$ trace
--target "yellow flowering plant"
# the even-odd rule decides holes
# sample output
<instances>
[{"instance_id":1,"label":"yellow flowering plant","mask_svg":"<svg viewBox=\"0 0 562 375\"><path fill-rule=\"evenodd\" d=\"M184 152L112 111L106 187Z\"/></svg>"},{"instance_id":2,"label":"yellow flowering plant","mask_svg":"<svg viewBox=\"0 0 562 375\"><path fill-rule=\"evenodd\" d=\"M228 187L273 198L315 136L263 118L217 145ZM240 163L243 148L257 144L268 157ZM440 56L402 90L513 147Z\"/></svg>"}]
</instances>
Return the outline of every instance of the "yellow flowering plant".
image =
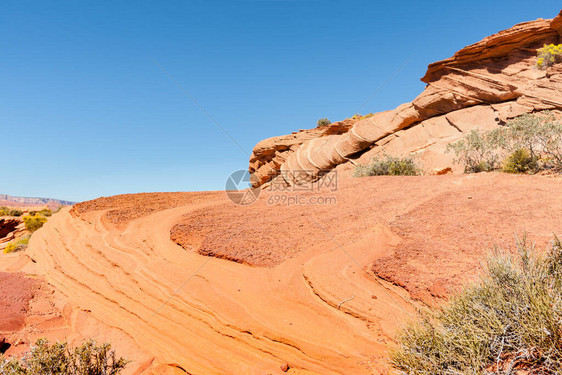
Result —
<instances>
[{"instance_id":1,"label":"yellow flowering plant","mask_svg":"<svg viewBox=\"0 0 562 375\"><path fill-rule=\"evenodd\" d=\"M556 44L545 45L537 51L538 55L537 63L536 64L539 69L545 69L557 63L562 62L562 44L554 45Z\"/></svg>"}]
</instances>

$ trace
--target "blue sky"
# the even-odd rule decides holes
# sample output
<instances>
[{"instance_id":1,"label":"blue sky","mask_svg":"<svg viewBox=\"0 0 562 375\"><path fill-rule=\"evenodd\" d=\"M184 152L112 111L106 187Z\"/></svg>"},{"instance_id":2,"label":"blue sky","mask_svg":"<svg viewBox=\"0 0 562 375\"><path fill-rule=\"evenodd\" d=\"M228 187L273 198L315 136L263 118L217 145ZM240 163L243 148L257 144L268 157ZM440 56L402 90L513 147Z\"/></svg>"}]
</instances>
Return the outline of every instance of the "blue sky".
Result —
<instances>
[{"instance_id":1,"label":"blue sky","mask_svg":"<svg viewBox=\"0 0 562 375\"><path fill-rule=\"evenodd\" d=\"M523 21L554 17L560 10L560 0L554 1L352 1L276 0L190 1L3 1L0 16L0 94L0 129L2 140L1 194L51 197L78 201L128 192L211 190L222 189L230 172L246 168L252 148L261 139L315 126L317 119L324 116L334 121L349 117L405 62L410 61L360 112L365 113L391 109L414 98L425 86L419 81L429 63L451 56L455 51L486 36ZM208 118L156 64L161 64L238 142L233 142Z\"/></svg>"}]
</instances>

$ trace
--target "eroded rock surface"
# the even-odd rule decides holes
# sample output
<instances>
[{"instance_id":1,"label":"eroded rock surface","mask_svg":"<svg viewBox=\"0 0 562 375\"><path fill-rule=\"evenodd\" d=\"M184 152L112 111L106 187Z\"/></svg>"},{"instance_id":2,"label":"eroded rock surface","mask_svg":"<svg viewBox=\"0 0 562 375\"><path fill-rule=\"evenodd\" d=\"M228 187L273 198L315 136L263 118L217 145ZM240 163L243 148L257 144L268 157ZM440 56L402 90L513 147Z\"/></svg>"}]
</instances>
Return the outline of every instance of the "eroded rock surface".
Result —
<instances>
[{"instance_id":1,"label":"eroded rock surface","mask_svg":"<svg viewBox=\"0 0 562 375\"><path fill-rule=\"evenodd\" d=\"M315 179L319 170L328 170L352 160L363 162L380 153L398 156L414 153L419 156L424 167L429 172L442 170L452 165L452 156L444 154L445 146L473 128L488 129L503 125L506 121L522 114L545 110L562 111L562 65L558 64L545 70L535 68L537 51L546 43L560 43L562 39L562 13L552 20L538 20L519 24L484 39L459 51L451 58L431 64L422 80L428 85L417 98L392 110L378 113L356 122L345 133L322 133L315 129L294 135L271 138L257 144L251 157L249 171L255 175L254 186L259 186L274 178L283 179L282 183L299 184ZM293 171L308 171L308 177L300 173L295 179Z\"/></svg>"},{"instance_id":2,"label":"eroded rock surface","mask_svg":"<svg viewBox=\"0 0 562 375\"><path fill-rule=\"evenodd\" d=\"M125 195L91 201L54 215L31 239L29 249L19 254L33 260L31 270L68 299L64 302L106 326L92 325L91 320L72 324L72 329L99 342L110 341L119 354L134 360L129 374L185 373L194 374L285 374L301 375L324 374L388 374L388 349L396 330L414 317L424 303L436 303L467 281L478 276L483 259L495 245L513 244L512 235L530 233L529 240L537 243L537 249L544 249L554 233L562 233L562 186L560 177L482 173L473 175L349 177L340 179L337 191L303 192L304 202L320 195L333 198L334 204L293 204L271 203L275 192L265 191L253 205L236 207L223 192L168 193ZM111 333L107 327L113 327L129 339ZM147 355L134 357L141 347ZM145 358L154 358L150 367Z\"/></svg>"},{"instance_id":3,"label":"eroded rock surface","mask_svg":"<svg viewBox=\"0 0 562 375\"><path fill-rule=\"evenodd\" d=\"M0 250L4 249L8 243L22 237L28 233L23 222L21 218L17 217L5 217L0 219Z\"/></svg>"}]
</instances>

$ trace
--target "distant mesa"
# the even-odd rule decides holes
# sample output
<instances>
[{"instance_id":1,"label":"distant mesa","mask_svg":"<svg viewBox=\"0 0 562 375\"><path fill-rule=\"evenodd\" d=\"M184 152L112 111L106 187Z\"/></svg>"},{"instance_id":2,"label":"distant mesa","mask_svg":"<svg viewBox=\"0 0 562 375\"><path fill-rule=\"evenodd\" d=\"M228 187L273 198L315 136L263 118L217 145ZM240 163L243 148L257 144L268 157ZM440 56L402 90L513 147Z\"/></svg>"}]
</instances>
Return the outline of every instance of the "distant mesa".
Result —
<instances>
[{"instance_id":1,"label":"distant mesa","mask_svg":"<svg viewBox=\"0 0 562 375\"><path fill-rule=\"evenodd\" d=\"M74 205L76 202L54 199L50 198L30 197L22 197L12 196L4 194L0 194L0 206L15 206L19 207L22 206L45 206L45 205L50 207L55 206L59 206Z\"/></svg>"}]
</instances>

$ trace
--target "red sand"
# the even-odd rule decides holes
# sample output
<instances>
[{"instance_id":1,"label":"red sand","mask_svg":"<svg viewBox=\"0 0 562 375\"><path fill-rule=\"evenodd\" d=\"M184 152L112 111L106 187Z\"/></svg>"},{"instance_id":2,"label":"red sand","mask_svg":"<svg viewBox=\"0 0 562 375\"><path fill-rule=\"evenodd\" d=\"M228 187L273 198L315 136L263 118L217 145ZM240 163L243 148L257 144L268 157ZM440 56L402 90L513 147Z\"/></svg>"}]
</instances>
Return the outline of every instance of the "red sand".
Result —
<instances>
[{"instance_id":1,"label":"red sand","mask_svg":"<svg viewBox=\"0 0 562 375\"><path fill-rule=\"evenodd\" d=\"M20 329L24 326L26 313L28 308L29 301L33 298L36 283L32 280L16 273L8 273L0 272L0 307L0 334L7 332L16 331Z\"/></svg>"}]
</instances>

